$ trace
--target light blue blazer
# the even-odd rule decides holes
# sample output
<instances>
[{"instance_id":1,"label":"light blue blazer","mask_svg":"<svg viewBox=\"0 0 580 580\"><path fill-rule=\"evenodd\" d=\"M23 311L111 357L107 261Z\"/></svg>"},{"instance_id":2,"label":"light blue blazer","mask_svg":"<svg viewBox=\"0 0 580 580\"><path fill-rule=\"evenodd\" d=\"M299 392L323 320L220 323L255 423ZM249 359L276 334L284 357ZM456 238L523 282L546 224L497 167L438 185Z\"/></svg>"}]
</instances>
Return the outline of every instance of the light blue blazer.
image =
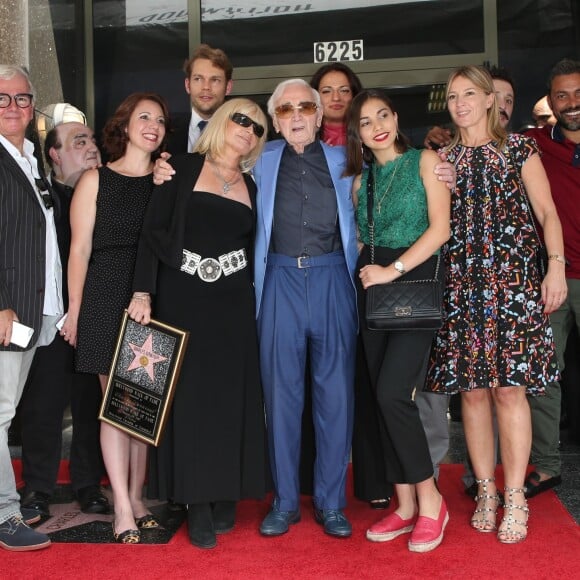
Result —
<instances>
[{"instance_id":1,"label":"light blue blazer","mask_svg":"<svg viewBox=\"0 0 580 580\"><path fill-rule=\"evenodd\" d=\"M271 238L277 180L282 154L287 144L285 140L279 139L267 143L254 168L254 174L258 190L257 199L257 218L254 265L256 302L256 315L260 313L261 302L267 263L267 256ZM333 147L321 143L327 162L337 197L339 224L342 244L346 262L354 289L354 274L358 257L354 211L352 199L352 177L342 177L346 162L345 147Z\"/></svg>"}]
</instances>

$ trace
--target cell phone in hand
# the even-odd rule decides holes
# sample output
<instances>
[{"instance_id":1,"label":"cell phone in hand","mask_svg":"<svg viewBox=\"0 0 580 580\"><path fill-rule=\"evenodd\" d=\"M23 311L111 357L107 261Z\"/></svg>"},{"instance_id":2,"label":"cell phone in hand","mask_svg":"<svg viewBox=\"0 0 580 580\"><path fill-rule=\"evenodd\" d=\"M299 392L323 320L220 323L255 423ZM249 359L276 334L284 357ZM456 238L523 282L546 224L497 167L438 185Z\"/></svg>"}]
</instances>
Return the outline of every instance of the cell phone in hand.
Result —
<instances>
[{"instance_id":1,"label":"cell phone in hand","mask_svg":"<svg viewBox=\"0 0 580 580\"><path fill-rule=\"evenodd\" d=\"M64 324L66 320L67 316L68 313L65 313L56 323L55 325L56 327L59 331L62 330Z\"/></svg>"},{"instance_id":2,"label":"cell phone in hand","mask_svg":"<svg viewBox=\"0 0 580 580\"><path fill-rule=\"evenodd\" d=\"M34 329L20 323L16 321L13 321L11 343L15 345L23 348L27 347L34 333Z\"/></svg>"}]
</instances>

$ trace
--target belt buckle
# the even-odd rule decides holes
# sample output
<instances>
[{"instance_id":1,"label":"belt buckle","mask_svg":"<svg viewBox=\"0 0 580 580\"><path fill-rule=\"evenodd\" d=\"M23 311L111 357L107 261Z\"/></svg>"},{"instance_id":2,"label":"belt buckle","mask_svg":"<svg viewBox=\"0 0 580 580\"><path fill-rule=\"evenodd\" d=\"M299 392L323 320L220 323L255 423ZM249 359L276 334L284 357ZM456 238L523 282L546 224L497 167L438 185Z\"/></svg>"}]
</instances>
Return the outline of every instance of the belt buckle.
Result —
<instances>
[{"instance_id":1,"label":"belt buckle","mask_svg":"<svg viewBox=\"0 0 580 580\"><path fill-rule=\"evenodd\" d=\"M303 263L303 260L309 260L310 256L304 255L302 256L297 257L297 265L298 269L301 269L310 267L310 263Z\"/></svg>"},{"instance_id":2,"label":"belt buckle","mask_svg":"<svg viewBox=\"0 0 580 580\"><path fill-rule=\"evenodd\" d=\"M212 258L205 258L199 262L197 270L198 275L202 281L210 283L217 281L221 275L222 271L222 268L220 264L216 259Z\"/></svg>"}]
</instances>

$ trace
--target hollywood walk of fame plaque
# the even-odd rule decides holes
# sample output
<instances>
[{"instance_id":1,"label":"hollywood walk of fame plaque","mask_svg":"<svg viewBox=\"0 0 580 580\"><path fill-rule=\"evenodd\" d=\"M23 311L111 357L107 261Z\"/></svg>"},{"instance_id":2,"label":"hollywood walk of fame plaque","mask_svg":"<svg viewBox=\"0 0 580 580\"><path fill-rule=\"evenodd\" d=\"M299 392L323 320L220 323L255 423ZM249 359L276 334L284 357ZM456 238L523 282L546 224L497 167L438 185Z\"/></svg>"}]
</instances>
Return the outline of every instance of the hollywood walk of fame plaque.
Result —
<instances>
[{"instance_id":1,"label":"hollywood walk of fame plaque","mask_svg":"<svg viewBox=\"0 0 580 580\"><path fill-rule=\"evenodd\" d=\"M139 439L156 446L159 442L172 400L189 333L155 320L144 326L130 319L125 310L107 386L100 411L99 418Z\"/></svg>"}]
</instances>

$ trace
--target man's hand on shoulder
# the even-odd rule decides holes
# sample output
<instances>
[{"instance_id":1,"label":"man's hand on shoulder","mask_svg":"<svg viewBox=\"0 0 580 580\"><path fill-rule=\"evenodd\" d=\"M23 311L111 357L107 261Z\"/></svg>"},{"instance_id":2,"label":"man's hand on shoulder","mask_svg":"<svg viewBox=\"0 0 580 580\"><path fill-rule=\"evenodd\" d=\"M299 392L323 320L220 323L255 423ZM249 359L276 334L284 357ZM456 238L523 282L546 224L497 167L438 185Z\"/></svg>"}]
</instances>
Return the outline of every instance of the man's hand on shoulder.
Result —
<instances>
[{"instance_id":1,"label":"man's hand on shoulder","mask_svg":"<svg viewBox=\"0 0 580 580\"><path fill-rule=\"evenodd\" d=\"M162 185L166 181L170 181L175 173L175 171L168 161L171 157L171 153L164 152L156 161L154 167L153 177L153 181L155 185Z\"/></svg>"},{"instance_id":2,"label":"man's hand on shoulder","mask_svg":"<svg viewBox=\"0 0 580 580\"><path fill-rule=\"evenodd\" d=\"M446 183L447 187L451 190L455 188L456 182L456 170L453 164L447 161L447 154L443 151L438 151L439 158L441 159L441 163L439 163L435 166L434 171L437 176L438 180Z\"/></svg>"},{"instance_id":3,"label":"man's hand on shoulder","mask_svg":"<svg viewBox=\"0 0 580 580\"><path fill-rule=\"evenodd\" d=\"M425 138L424 143L425 148L435 150L439 148L447 146L451 142L452 134L450 130L442 127L434 126L428 132Z\"/></svg>"}]
</instances>

